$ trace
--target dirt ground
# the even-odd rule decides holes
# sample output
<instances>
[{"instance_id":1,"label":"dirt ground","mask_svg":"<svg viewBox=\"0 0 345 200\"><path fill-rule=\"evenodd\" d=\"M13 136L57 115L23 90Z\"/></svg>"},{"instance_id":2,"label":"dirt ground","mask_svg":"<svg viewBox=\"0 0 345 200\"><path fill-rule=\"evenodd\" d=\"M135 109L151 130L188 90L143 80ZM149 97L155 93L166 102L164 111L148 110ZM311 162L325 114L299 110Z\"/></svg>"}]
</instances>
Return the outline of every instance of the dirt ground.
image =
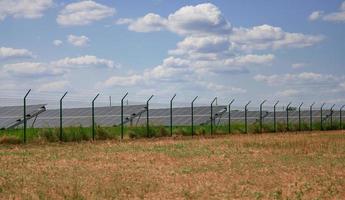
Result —
<instances>
[{"instance_id":1,"label":"dirt ground","mask_svg":"<svg viewBox=\"0 0 345 200\"><path fill-rule=\"evenodd\" d=\"M249 134L221 136L210 138L171 138L149 139L126 141L104 141L60 144L56 143L0 146L0 199L7 199L345 199L345 131L331 131L327 132L276 134Z\"/></svg>"}]
</instances>

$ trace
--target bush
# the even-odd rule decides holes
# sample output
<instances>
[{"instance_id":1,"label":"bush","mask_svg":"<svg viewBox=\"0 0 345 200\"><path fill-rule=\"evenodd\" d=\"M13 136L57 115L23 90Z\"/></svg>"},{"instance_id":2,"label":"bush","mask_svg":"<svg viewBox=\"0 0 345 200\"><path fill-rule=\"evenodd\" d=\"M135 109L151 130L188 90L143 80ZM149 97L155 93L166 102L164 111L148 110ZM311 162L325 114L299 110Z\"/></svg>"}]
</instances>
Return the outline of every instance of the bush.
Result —
<instances>
[{"instance_id":1,"label":"bush","mask_svg":"<svg viewBox=\"0 0 345 200\"><path fill-rule=\"evenodd\" d=\"M21 141L18 137L12 136L2 136L0 139L0 144L20 144L22 143L22 139Z\"/></svg>"}]
</instances>

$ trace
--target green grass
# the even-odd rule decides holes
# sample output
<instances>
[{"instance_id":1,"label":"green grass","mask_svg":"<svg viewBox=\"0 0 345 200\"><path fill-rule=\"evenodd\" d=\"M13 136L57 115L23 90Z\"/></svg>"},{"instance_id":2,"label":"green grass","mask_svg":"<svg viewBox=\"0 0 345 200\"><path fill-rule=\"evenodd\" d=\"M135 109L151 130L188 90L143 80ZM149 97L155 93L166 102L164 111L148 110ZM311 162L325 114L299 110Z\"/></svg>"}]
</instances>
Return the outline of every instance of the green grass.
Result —
<instances>
[{"instance_id":1,"label":"green grass","mask_svg":"<svg viewBox=\"0 0 345 200\"><path fill-rule=\"evenodd\" d=\"M27 141L30 142L37 141L58 142L60 139L60 128L27 128ZM83 127L64 127L62 133L62 141L67 142L78 141L76 142L83 141L92 140L92 127ZM121 139L121 127L106 127L96 126L95 131L95 140L117 139ZM7 130L0 130L0 143L20 143L23 139L23 131L22 127L17 129ZM134 139L147 137L147 126L138 126L132 127L124 126L124 138L129 138ZM170 127L162 126L155 126L151 125L149 129L149 137L165 137L170 136ZM173 126L172 131L174 136L191 136L192 134L191 126ZM289 123L289 129L288 131L286 123L277 123L276 128L276 132L299 131L299 123ZM194 125L194 135L205 136L210 135L211 131L211 127L208 123L207 125ZM227 124L225 125L213 126L213 133L216 135L229 134L229 129ZM245 128L244 123L233 122L231 125L231 133L245 133ZM338 121L335 120L332 127L328 121L323 124L323 130L339 130L340 126ZM260 133L260 128L259 123L250 123L248 126L248 133ZM273 123L263 123L262 132L274 132L274 128ZM301 123L301 131L310 131L309 123ZM320 122L313 122L313 130L321 130L321 126Z\"/></svg>"}]
</instances>

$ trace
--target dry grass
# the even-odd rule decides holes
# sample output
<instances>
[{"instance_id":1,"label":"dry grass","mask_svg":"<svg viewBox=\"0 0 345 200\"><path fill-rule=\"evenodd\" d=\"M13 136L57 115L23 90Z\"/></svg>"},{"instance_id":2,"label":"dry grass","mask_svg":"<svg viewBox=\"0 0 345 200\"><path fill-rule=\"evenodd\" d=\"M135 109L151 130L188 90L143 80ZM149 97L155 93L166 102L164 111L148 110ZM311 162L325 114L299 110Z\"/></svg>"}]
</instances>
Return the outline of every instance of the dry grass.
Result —
<instances>
[{"instance_id":1,"label":"dry grass","mask_svg":"<svg viewBox=\"0 0 345 200\"><path fill-rule=\"evenodd\" d=\"M235 135L212 138L176 139L165 138L153 140L111 141L57 144L59 143L0 146L0 198L5 199L156 199L345 199L345 131L336 131L329 132L247 135Z\"/></svg>"}]
</instances>

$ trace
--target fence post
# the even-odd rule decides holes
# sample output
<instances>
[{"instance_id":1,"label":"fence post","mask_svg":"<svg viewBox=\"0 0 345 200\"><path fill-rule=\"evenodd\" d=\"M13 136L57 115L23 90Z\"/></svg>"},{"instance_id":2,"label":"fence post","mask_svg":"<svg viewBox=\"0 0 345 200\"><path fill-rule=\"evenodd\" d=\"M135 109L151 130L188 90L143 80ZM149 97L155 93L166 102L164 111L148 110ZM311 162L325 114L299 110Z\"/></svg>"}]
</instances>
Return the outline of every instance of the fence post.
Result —
<instances>
[{"instance_id":1,"label":"fence post","mask_svg":"<svg viewBox=\"0 0 345 200\"><path fill-rule=\"evenodd\" d=\"M62 128L63 124L63 118L62 120L63 113L62 106L62 102L64 98L67 94L67 93L66 91L62 97L61 96L60 103L60 138L59 138L61 142L63 138L63 126Z\"/></svg>"},{"instance_id":2,"label":"fence post","mask_svg":"<svg viewBox=\"0 0 345 200\"><path fill-rule=\"evenodd\" d=\"M287 128L286 126L288 132L289 130L289 107L291 104L291 102L287 105L286 110L286 122Z\"/></svg>"},{"instance_id":3,"label":"fence post","mask_svg":"<svg viewBox=\"0 0 345 200\"><path fill-rule=\"evenodd\" d=\"M215 97L213 101L211 103L211 118L210 116L211 123L210 132L212 136L213 133L213 104L217 99L217 97Z\"/></svg>"},{"instance_id":4,"label":"fence post","mask_svg":"<svg viewBox=\"0 0 345 200\"><path fill-rule=\"evenodd\" d=\"M344 104L340 109L339 112L340 110L340 129L342 130L343 129L342 120L342 110L345 106Z\"/></svg>"},{"instance_id":5,"label":"fence post","mask_svg":"<svg viewBox=\"0 0 345 200\"><path fill-rule=\"evenodd\" d=\"M260 121L260 133L262 133L262 108L263 104L268 100L264 100L260 105L260 116L259 121L260 119L259 123Z\"/></svg>"},{"instance_id":6,"label":"fence post","mask_svg":"<svg viewBox=\"0 0 345 200\"><path fill-rule=\"evenodd\" d=\"M228 132L231 133L231 105L234 101L236 99L232 99L232 100L228 105Z\"/></svg>"},{"instance_id":7,"label":"fence post","mask_svg":"<svg viewBox=\"0 0 345 200\"><path fill-rule=\"evenodd\" d=\"M325 104L326 103L323 103L320 109L320 113L321 111L320 115L321 121L320 120L321 125L320 129L323 130L323 108Z\"/></svg>"},{"instance_id":8,"label":"fence post","mask_svg":"<svg viewBox=\"0 0 345 200\"><path fill-rule=\"evenodd\" d=\"M303 102L302 102L299 107L298 114L299 112L299 131L301 131L301 107L303 104Z\"/></svg>"},{"instance_id":9,"label":"fence post","mask_svg":"<svg viewBox=\"0 0 345 200\"><path fill-rule=\"evenodd\" d=\"M97 98L99 95L98 93L92 101L92 139L95 140L95 115L94 117L95 113L94 108L94 103Z\"/></svg>"},{"instance_id":10,"label":"fence post","mask_svg":"<svg viewBox=\"0 0 345 200\"><path fill-rule=\"evenodd\" d=\"M250 100L245 106L245 133L248 133L247 120L247 107L251 102Z\"/></svg>"},{"instance_id":11,"label":"fence post","mask_svg":"<svg viewBox=\"0 0 345 200\"><path fill-rule=\"evenodd\" d=\"M309 110L310 118L310 127L309 128L311 132L313 129L313 118L312 113L313 115L313 110L312 109L315 103L314 101L310 106L310 112Z\"/></svg>"},{"instance_id":12,"label":"fence post","mask_svg":"<svg viewBox=\"0 0 345 200\"><path fill-rule=\"evenodd\" d=\"M279 99L274 105L274 132L276 132L276 107L279 102Z\"/></svg>"},{"instance_id":13,"label":"fence post","mask_svg":"<svg viewBox=\"0 0 345 200\"><path fill-rule=\"evenodd\" d=\"M170 103L170 136L172 136L173 132L173 101L176 96L176 94L173 94L175 95L171 98Z\"/></svg>"},{"instance_id":14,"label":"fence post","mask_svg":"<svg viewBox=\"0 0 345 200\"><path fill-rule=\"evenodd\" d=\"M147 133L147 137L150 137L149 124L149 102L153 97L155 95L151 95L151 97L147 100L146 105L146 107L147 111L146 109L147 117L146 121Z\"/></svg>"},{"instance_id":15,"label":"fence post","mask_svg":"<svg viewBox=\"0 0 345 200\"><path fill-rule=\"evenodd\" d=\"M128 94L128 92L122 97L121 102L121 139L123 139L124 131L124 125L123 122L124 124L123 117L123 102L126 97Z\"/></svg>"},{"instance_id":16,"label":"fence post","mask_svg":"<svg viewBox=\"0 0 345 200\"><path fill-rule=\"evenodd\" d=\"M31 89L29 89L24 97L24 103L23 101L24 105L23 111L24 113L23 112L24 117L23 115L24 119L23 119L24 121L24 125L23 136L23 140L25 144L26 142L26 131L27 125L26 106L26 99L28 95L31 91Z\"/></svg>"},{"instance_id":17,"label":"fence post","mask_svg":"<svg viewBox=\"0 0 345 200\"><path fill-rule=\"evenodd\" d=\"M199 97L197 96L196 96L191 103L191 130L192 138L194 135L194 101Z\"/></svg>"},{"instance_id":18,"label":"fence post","mask_svg":"<svg viewBox=\"0 0 345 200\"><path fill-rule=\"evenodd\" d=\"M333 128L333 109L335 105L334 103L330 109L330 113L331 117L330 115L331 119L330 117L331 131Z\"/></svg>"}]
</instances>

